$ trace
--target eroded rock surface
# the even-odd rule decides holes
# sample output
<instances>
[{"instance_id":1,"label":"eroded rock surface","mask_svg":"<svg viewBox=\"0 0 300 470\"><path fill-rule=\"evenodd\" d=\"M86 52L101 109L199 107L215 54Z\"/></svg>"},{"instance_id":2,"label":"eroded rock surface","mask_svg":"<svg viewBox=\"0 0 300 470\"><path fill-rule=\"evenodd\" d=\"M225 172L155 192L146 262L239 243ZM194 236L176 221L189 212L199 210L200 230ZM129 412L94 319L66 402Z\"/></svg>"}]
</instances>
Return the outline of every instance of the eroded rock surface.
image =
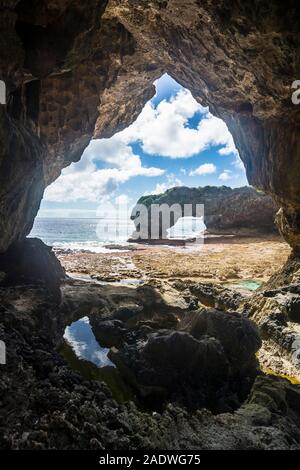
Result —
<instances>
[{"instance_id":1,"label":"eroded rock surface","mask_svg":"<svg viewBox=\"0 0 300 470\"><path fill-rule=\"evenodd\" d=\"M163 402L168 401L181 404L189 408L197 409L203 407L207 407L215 412L227 411L236 409L247 396L258 372L258 365L255 355L260 346L260 341L258 332L252 322L235 313L223 313L216 310L203 310L186 312L175 329L163 324L163 314L161 318L161 324L156 325L149 323L140 324L135 327L131 339L128 334L126 340L122 342L118 349L112 349L110 356L127 378L136 387L143 398L147 397L149 403Z\"/></svg>"},{"instance_id":2,"label":"eroded rock surface","mask_svg":"<svg viewBox=\"0 0 300 470\"><path fill-rule=\"evenodd\" d=\"M65 272L63 268L50 247L44 244L41 240L29 238L10 246L6 253L0 255L0 270L1 276L0 281L0 285L5 286L28 284L42 285L47 291L52 296L60 300L60 287L61 283L65 277Z\"/></svg>"},{"instance_id":3,"label":"eroded rock surface","mask_svg":"<svg viewBox=\"0 0 300 470\"><path fill-rule=\"evenodd\" d=\"M55 348L61 340L65 324L71 322L78 313L72 310L76 303L79 310L90 303L90 309L94 308L97 295L104 300L104 287L76 283L73 287L66 284L64 290L65 301L58 310L57 305L50 300L42 287L16 287L0 290L1 319L0 338L7 343L7 364L1 366L0 391L0 429L0 447L7 449L115 449L122 450L139 449L300 449L300 429L299 387L279 378L261 376L257 377L247 400L236 412L213 415L207 408L189 412L184 408L169 404L163 412L149 413L139 411L133 403L118 404L114 401L108 388L101 382L84 380L82 376L70 369ZM105 302L108 307L114 305L118 298L116 288L106 298ZM124 303L125 292L121 292ZM73 299L73 304L69 304L68 300ZM76 302L74 292L78 294ZM80 291L82 300L80 304Z\"/></svg>"},{"instance_id":4,"label":"eroded rock surface","mask_svg":"<svg viewBox=\"0 0 300 470\"><path fill-rule=\"evenodd\" d=\"M290 1L288 9L285 3L258 0L253 3L235 1L157 0L136 2L132 0L93 0L87 3L78 0L0 1L0 79L6 81L8 105L0 107L0 253L21 244L31 228L46 186L58 177L62 168L79 159L91 138L108 137L127 126L137 117L146 101L154 94L153 81L166 71L191 92L195 98L227 123L245 165L249 183L271 195L280 209L277 217L279 229L296 253L300 245L300 200L299 107L291 103L291 83L299 77L299 1ZM65 287L60 309L42 286L27 286L0 288L1 336L7 346L7 364L3 366L0 382L0 443L2 448L44 448L145 449L154 448L295 449L300 447L299 388L281 379L262 376L256 379L248 399L236 412L214 416L204 409L191 413L178 406L169 405L163 413L154 416L140 411L133 404L117 405L104 385L92 381L86 382L68 367L56 350L66 325L80 315L107 315L118 307L124 316L124 290L105 297L103 288L83 286L80 294L76 285ZM160 325L162 318L149 316L138 327L139 334L148 336L164 329L160 334L166 343L178 337L193 351L206 347L205 341L215 343L218 339L197 339L187 332L180 334ZM264 331L268 332L272 325L285 345L289 338L279 331L287 320L280 310L272 317L268 306L264 311L269 319ZM120 317L112 320L122 322L130 335L138 323L128 317L125 323ZM289 294L277 291L269 307L278 309L278 299ZM289 299L289 307L295 321L296 301ZM248 298L244 313L250 314L251 304ZM146 359L154 363L151 347ZM155 307L161 308L164 302L158 297ZM264 314L258 324L262 330L265 319ZM225 359L217 354L218 346L213 350L222 363ZM183 309L177 305L175 320ZM126 293L134 302L137 294ZM266 296L262 292L255 305Z\"/></svg>"},{"instance_id":5,"label":"eroded rock surface","mask_svg":"<svg viewBox=\"0 0 300 470\"><path fill-rule=\"evenodd\" d=\"M29 233L45 187L55 179L63 168L79 158L92 137L107 137L130 124L137 116L145 103L154 94L153 81L166 71L191 91L195 98L204 105L209 105L213 113L226 121L245 165L249 182L272 196L281 208L278 218L279 227L287 241L295 248L300 245L300 218L299 107L291 103L291 84L299 75L299 1L291 1L288 8L280 2L256 1L255 6L237 0L230 2L161 0L135 2L131 0L92 0L87 5L78 0L27 2L23 0L9 2L1 0L1 43L0 70L7 87L7 106L0 109L2 143L0 153L1 196L0 211L0 250L5 251L10 244L23 238Z\"/></svg>"},{"instance_id":6,"label":"eroded rock surface","mask_svg":"<svg viewBox=\"0 0 300 470\"><path fill-rule=\"evenodd\" d=\"M198 188L180 187L174 187L158 195L141 196L132 212L131 219L135 222L136 230L134 238L151 239L156 230L157 237L166 239L168 235L167 229L174 226L179 219L184 216L185 205L190 205L192 211L187 215L197 217L197 204L204 206L204 221L208 233L216 233L252 235L262 233L272 233L276 232L275 222L276 207L271 198L250 187L232 189L226 186L216 187L207 186ZM164 204L173 209L168 220L164 219L163 223L152 214L151 209L152 205L162 206ZM146 222L145 228L141 223ZM143 208L145 206L145 215Z\"/></svg>"}]
</instances>

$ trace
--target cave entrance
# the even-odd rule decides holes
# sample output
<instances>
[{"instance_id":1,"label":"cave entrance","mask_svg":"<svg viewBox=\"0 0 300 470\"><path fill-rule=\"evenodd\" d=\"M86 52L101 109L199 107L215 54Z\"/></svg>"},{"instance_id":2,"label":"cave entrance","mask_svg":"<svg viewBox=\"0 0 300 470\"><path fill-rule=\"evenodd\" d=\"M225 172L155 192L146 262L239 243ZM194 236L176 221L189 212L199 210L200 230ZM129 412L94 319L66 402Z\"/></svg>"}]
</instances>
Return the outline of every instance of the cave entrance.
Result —
<instances>
[{"instance_id":1,"label":"cave entrance","mask_svg":"<svg viewBox=\"0 0 300 470\"><path fill-rule=\"evenodd\" d=\"M232 281L241 277L256 281L263 271L264 279L283 263L285 254L279 242L274 242L275 253L256 241L252 244L245 238L238 243L231 244L233 232L239 229L244 237L259 225L264 230L273 223L273 208L262 202L264 196L256 194L248 185L244 169L230 133L224 121L214 116L194 99L191 93L165 73L155 84L156 94L144 107L137 119L129 127L109 138L92 140L84 152L81 160L64 169L60 177L46 189L39 213L30 236L40 238L48 244L54 246L61 261L69 272L93 277L106 282L141 283L145 277L172 277ZM136 228L132 215L132 211L137 202L147 205L156 204L192 204L196 202L204 205L204 217L182 217L167 227L166 240L155 240L155 244L161 244L163 251L150 249L151 243L128 243ZM206 236L208 244L201 253L188 253L183 257L182 245L177 241L204 231L209 232ZM177 249L170 254L168 244ZM260 253L258 264L252 261ZM259 207L265 207L265 211L255 210Z\"/></svg>"},{"instance_id":2,"label":"cave entrance","mask_svg":"<svg viewBox=\"0 0 300 470\"><path fill-rule=\"evenodd\" d=\"M208 110L195 101L190 92L181 86L173 78L166 74L155 82L156 94L146 105L135 122L126 129L109 139L92 140L78 163L72 163L53 184L46 189L39 213L30 236L38 237L47 243L58 248L101 250L107 244L125 244L134 229L134 225L130 218L131 210L136 202L147 195L156 196L176 187L220 186L226 183L233 186L242 186L248 183L231 135L223 121L210 114ZM184 231L204 230L203 220L189 220L181 220L169 230L169 237L184 236ZM99 228L99 220L103 218L103 213L107 219L106 230ZM118 227L113 227L115 217L119 218Z\"/></svg>"},{"instance_id":3,"label":"cave entrance","mask_svg":"<svg viewBox=\"0 0 300 470\"><path fill-rule=\"evenodd\" d=\"M147 345L150 335L158 331L174 331L165 339L171 341L177 329L185 332L184 321L190 314L211 307L229 313L231 309L236 309L241 299L246 299L284 263L286 255L282 243L273 233L275 209L271 200L248 185L243 165L226 124L194 100L190 92L182 87L166 74L155 82L156 94L145 106L139 116L129 127L110 138L91 141L78 163L72 163L46 191L40 211L31 234L54 246L59 259L71 278L70 283L81 281L77 287L82 289L82 280L100 285L109 296L110 313L94 315L92 307L84 309L83 316L66 327L60 351L70 366L88 379L94 378L106 382L116 400L121 402L132 400L138 405L154 411L161 410L166 402L172 398L167 385L158 391L132 378L131 361L129 368L124 360L140 341ZM152 206L166 207L172 211L166 223L161 212L158 221L158 237L153 237ZM147 226L138 238L133 237L140 227L135 215L141 212L135 210L138 205L145 208ZM195 407L207 406L215 412L222 411L221 404L209 395ZM180 391L183 406L191 406L189 386ZM230 404L233 411L248 394L249 389L236 403ZM200 385L194 383L194 370L191 388L192 397ZM200 232L205 243L194 243ZM196 210L197 205L204 206L201 215ZM183 209L187 206L192 206L189 216ZM180 352L175 364L182 364ZM171 358L177 350L171 345ZM116 308L115 303L121 300L121 306ZM179 206L178 212L171 209ZM192 334L188 340L194 342ZM129 351L125 348L129 340Z\"/></svg>"}]
</instances>

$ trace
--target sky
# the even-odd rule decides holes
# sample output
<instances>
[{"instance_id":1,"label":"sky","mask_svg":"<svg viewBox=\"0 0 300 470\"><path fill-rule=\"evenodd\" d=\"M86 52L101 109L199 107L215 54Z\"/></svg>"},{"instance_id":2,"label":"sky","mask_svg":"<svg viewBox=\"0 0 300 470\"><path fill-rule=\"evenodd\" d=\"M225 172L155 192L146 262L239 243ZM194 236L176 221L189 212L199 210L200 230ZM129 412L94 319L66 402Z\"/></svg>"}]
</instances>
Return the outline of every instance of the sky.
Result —
<instances>
[{"instance_id":1,"label":"sky","mask_svg":"<svg viewBox=\"0 0 300 470\"><path fill-rule=\"evenodd\" d=\"M190 92L172 79L169 75L165 74L155 82L156 94L144 107L136 121L127 128L108 139L91 140L80 161L64 169L60 177L46 189L39 213L39 217L95 217L99 205L107 202L132 205L143 195L160 193L171 187L180 186L198 187L208 185L238 187L248 185L244 169L227 126L221 119L215 117L205 108L195 101Z\"/></svg>"}]
</instances>

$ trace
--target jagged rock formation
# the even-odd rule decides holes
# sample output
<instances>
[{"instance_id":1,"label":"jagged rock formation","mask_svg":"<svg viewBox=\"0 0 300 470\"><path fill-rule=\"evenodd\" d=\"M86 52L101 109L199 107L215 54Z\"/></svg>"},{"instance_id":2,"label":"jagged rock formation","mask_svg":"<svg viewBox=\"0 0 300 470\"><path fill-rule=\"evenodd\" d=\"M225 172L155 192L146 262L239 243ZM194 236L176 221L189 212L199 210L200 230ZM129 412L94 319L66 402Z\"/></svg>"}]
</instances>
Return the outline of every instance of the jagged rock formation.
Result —
<instances>
[{"instance_id":1,"label":"jagged rock formation","mask_svg":"<svg viewBox=\"0 0 300 470\"><path fill-rule=\"evenodd\" d=\"M5 251L13 242L22 240L29 232L38 209L44 188L55 179L63 168L79 158L92 137L107 137L130 124L137 116L145 103L154 94L153 81L166 72L189 89L197 100L210 107L212 112L226 121L245 165L250 184L270 194L281 208L278 215L278 225L286 240L296 249L300 244L300 200L299 107L291 103L291 83L299 77L299 2L291 0L288 9L282 2L258 0L251 4L237 0L232 1L160 0L135 2L131 0L92 0L87 4L78 0L7 1L0 0L0 37L1 41L0 74L7 87L7 105L0 108L0 134L1 138L0 161L0 251Z\"/></svg>"},{"instance_id":2,"label":"jagged rock formation","mask_svg":"<svg viewBox=\"0 0 300 470\"><path fill-rule=\"evenodd\" d=\"M0 390L1 401L0 444L1 449L92 449L96 450L171 449L300 449L300 425L299 388L280 378L258 376L246 401L235 413L214 414L205 408L190 412L171 403L163 412L154 414L141 411L132 403L119 404L114 401L108 388L101 382L84 380L77 372L71 370L55 350L61 339L65 324L74 320L79 313L97 316L95 298L101 299L105 312L112 311L121 299L116 288L109 288L105 298L105 286L89 285L77 281L63 287L64 301L60 309L51 302L41 287L21 287L10 289L0 289L0 309L3 320L0 329L0 338L6 341L9 360L6 366L1 365ZM202 323L202 331L210 334L218 324L215 319L212 323ZM123 288L122 302L126 299L126 290L129 300L134 296L132 289ZM241 342L238 347L239 351L247 351L253 339L255 334L247 345ZM200 320L194 317L191 330Z\"/></svg>"},{"instance_id":3,"label":"jagged rock formation","mask_svg":"<svg viewBox=\"0 0 300 470\"><path fill-rule=\"evenodd\" d=\"M260 364L267 370L300 380L300 288L299 275L296 271L295 266L299 269L299 261L293 256L288 261L281 273L277 274L253 293L242 291L238 292L230 288L225 288L224 285L211 283L196 283L192 281L176 281L173 285L181 294L184 299L188 299L193 309L201 307L217 309L228 314L238 311L245 318L250 318L258 326L262 342L262 347L259 351ZM193 328L193 314L182 321L181 328L185 329L184 324L187 323L188 330L197 337L197 333ZM234 339L231 337L230 344L234 345ZM191 322L187 321L190 317Z\"/></svg>"},{"instance_id":4,"label":"jagged rock formation","mask_svg":"<svg viewBox=\"0 0 300 470\"><path fill-rule=\"evenodd\" d=\"M39 239L25 239L24 241L11 245L7 252L0 255L0 266L1 268L0 285L4 286L8 286L24 284L38 284L43 285L47 288L49 293L60 300L60 285L65 276L64 270L50 247L46 245Z\"/></svg>"},{"instance_id":5,"label":"jagged rock formation","mask_svg":"<svg viewBox=\"0 0 300 470\"><path fill-rule=\"evenodd\" d=\"M62 169L80 158L91 138L108 137L131 123L154 92L153 81L166 72L191 91L195 98L227 123L245 165L250 184L270 194L279 206L278 225L283 235L296 251L300 245L300 199L299 108L291 103L291 84L299 75L299 2L292 0L287 5L277 1L256 0L250 4L238 1L182 0L92 0L86 3L79 0L0 0L0 79L6 81L7 105L0 105L0 250L6 278L42 282L41 287L19 286L0 288L0 338L7 343L9 361L1 370L0 389L1 401L0 448L81 448L108 449L161 448L291 449L300 448L299 388L281 379L258 377L246 402L236 413L213 416L210 411L202 410L192 414L171 405L158 418L137 410L133 404L117 405L104 385L92 381L88 383L70 369L55 349L60 344L66 323L86 314L101 314L116 306L125 293L121 289L113 299L103 299L104 290L97 286L64 285L61 305L45 291L44 283L57 285L57 276L63 275L50 253L35 242L31 246L22 244L31 228L46 186L58 177ZM150 322L140 326L144 332L164 328L170 337L172 319L169 314L161 327L159 318L150 318ZM118 312L119 337L110 340L121 342L127 310ZM200 348L198 339L186 332L181 335L190 346ZM29 256L34 262L34 276L26 279ZM213 337L219 334L207 325L206 331ZM289 311L294 317L298 306L291 305ZM54 277L45 273L51 265L54 269ZM12 261L18 262L17 273L11 265ZM36 262L33 251L39 252ZM188 307L195 308L192 300Z\"/></svg>"},{"instance_id":6,"label":"jagged rock formation","mask_svg":"<svg viewBox=\"0 0 300 470\"><path fill-rule=\"evenodd\" d=\"M245 400L258 373L258 364L255 355L261 344L257 329L251 321L244 319L237 313L225 313L212 309L201 309L185 313L176 330L167 327L163 317L157 324L149 322L137 322L137 327L130 335L125 333L124 338L117 350L113 347L109 355L126 377L144 398L146 397L152 405L166 400L184 405L189 408L196 409L205 407L217 412L231 411L235 409ZM98 328L101 330L101 322Z\"/></svg>"},{"instance_id":7,"label":"jagged rock formation","mask_svg":"<svg viewBox=\"0 0 300 470\"><path fill-rule=\"evenodd\" d=\"M192 213L188 215L197 216L196 205L204 205L204 221L207 231L213 233L242 234L265 233L272 233L276 230L274 221L276 209L271 197L265 195L250 187L246 187L233 189L225 186L217 187L206 186L197 188L177 187L172 188L161 194L157 195L142 196L133 209L131 218L135 223L137 230L134 238L140 237L151 238L151 232L153 219L158 222L157 232L160 238L167 238L167 230L174 225L184 214L184 206L188 204L192 206ZM151 212L151 205L162 205L165 204L173 208L178 204L182 210L171 212L170 217L164 221L162 227L162 220L152 217ZM140 212L139 205L145 206L148 212L148 217L145 218L146 222L146 233L142 233L143 228L139 226L140 224Z\"/></svg>"},{"instance_id":8,"label":"jagged rock formation","mask_svg":"<svg viewBox=\"0 0 300 470\"><path fill-rule=\"evenodd\" d=\"M249 299L241 303L240 311L252 318L259 327L260 334L264 344L264 349L268 349L269 360L274 356L278 358L278 372L284 368L293 371L285 375L292 375L298 378L300 377L300 330L299 326L300 322L300 285L299 280L294 283L279 287L273 288L268 288L268 283Z\"/></svg>"}]
</instances>

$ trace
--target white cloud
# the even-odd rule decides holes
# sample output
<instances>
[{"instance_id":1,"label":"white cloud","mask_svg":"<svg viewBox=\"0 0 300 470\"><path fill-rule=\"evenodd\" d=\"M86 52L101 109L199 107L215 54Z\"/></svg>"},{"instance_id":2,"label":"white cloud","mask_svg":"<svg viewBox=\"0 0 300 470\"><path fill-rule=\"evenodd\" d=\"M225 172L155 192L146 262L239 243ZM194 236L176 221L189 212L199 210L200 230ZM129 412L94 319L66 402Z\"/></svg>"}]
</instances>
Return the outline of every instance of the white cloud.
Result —
<instances>
[{"instance_id":1,"label":"white cloud","mask_svg":"<svg viewBox=\"0 0 300 470\"><path fill-rule=\"evenodd\" d=\"M222 146L218 153L225 155L230 153L237 154L232 137L223 121L211 115L208 110L196 102L189 91L181 90L176 96L169 101L161 101L156 108L149 101L145 106L140 115L132 125L109 139L93 140L85 151L80 161L63 170L61 176L50 186L45 191L44 199L53 202L73 202L83 200L93 202L100 202L105 195L113 193L119 185L137 176L155 177L164 174L165 170L155 167L143 167L140 156L134 153L131 144L139 142L145 153L173 158L188 158L213 146ZM196 113L201 113L202 117L196 129L189 127L189 121ZM158 184L155 190L160 191L177 184L171 177L164 183Z\"/></svg>"},{"instance_id":2,"label":"white cloud","mask_svg":"<svg viewBox=\"0 0 300 470\"><path fill-rule=\"evenodd\" d=\"M204 175L211 174L215 173L217 169L215 165L211 163L204 163L194 170L189 173L190 176L194 176L199 175L199 176Z\"/></svg>"},{"instance_id":3,"label":"white cloud","mask_svg":"<svg viewBox=\"0 0 300 470\"><path fill-rule=\"evenodd\" d=\"M86 163L89 168L90 162L100 161L108 165L123 169L128 169L132 170L141 167L141 161L139 155L135 155L130 145L121 137L120 133L119 133L108 139L104 139L92 140L84 153L82 158ZM74 167L77 167L77 163Z\"/></svg>"},{"instance_id":4,"label":"white cloud","mask_svg":"<svg viewBox=\"0 0 300 470\"><path fill-rule=\"evenodd\" d=\"M129 203L130 199L126 194L123 194L119 195L119 196L115 198L115 203L118 205L127 205Z\"/></svg>"},{"instance_id":5,"label":"white cloud","mask_svg":"<svg viewBox=\"0 0 300 470\"><path fill-rule=\"evenodd\" d=\"M44 196L44 200L55 202L68 202L84 200L92 202L99 202L106 195L116 190L119 184L121 184L136 176L143 176L154 177L163 175L165 171L159 168L153 167L143 167L139 156L133 153L132 148L124 143L117 134L110 139L93 140L84 153L82 158L79 163L73 164L69 167L63 170L61 176L51 185L46 190ZM113 165L115 168L109 168L97 169L97 163L99 161L106 165Z\"/></svg>"},{"instance_id":6,"label":"white cloud","mask_svg":"<svg viewBox=\"0 0 300 470\"><path fill-rule=\"evenodd\" d=\"M182 186L183 184L181 180L177 178L174 174L168 174L165 182L159 183L158 183L154 189L150 191L145 193L145 195L152 194L159 194L163 193L168 189L178 186Z\"/></svg>"},{"instance_id":7,"label":"white cloud","mask_svg":"<svg viewBox=\"0 0 300 470\"><path fill-rule=\"evenodd\" d=\"M145 154L158 155L173 158L188 158L213 146L223 146L219 151L219 155L227 155L231 153L238 154L231 135L224 121L214 116L208 112L208 108L203 107L195 101L191 94L188 90L181 90L172 100L168 101L163 100L155 109L150 102L146 104L140 115L134 123L126 129L120 133L121 138L128 142L139 141ZM196 113L201 113L202 117L196 129L189 127L188 122Z\"/></svg>"},{"instance_id":8,"label":"white cloud","mask_svg":"<svg viewBox=\"0 0 300 470\"><path fill-rule=\"evenodd\" d=\"M65 172L51 185L45 191L44 199L48 201L56 201L69 202L83 200L94 202L98 202L103 196L115 191L120 183L124 183L134 176L161 176L165 171L157 168L145 168L141 167L136 169L130 170L126 169L122 170L117 168L96 170L92 172L72 173Z\"/></svg>"},{"instance_id":9,"label":"white cloud","mask_svg":"<svg viewBox=\"0 0 300 470\"><path fill-rule=\"evenodd\" d=\"M219 176L219 180L224 181L224 182L230 180L233 176L231 170L224 170Z\"/></svg>"}]
</instances>

